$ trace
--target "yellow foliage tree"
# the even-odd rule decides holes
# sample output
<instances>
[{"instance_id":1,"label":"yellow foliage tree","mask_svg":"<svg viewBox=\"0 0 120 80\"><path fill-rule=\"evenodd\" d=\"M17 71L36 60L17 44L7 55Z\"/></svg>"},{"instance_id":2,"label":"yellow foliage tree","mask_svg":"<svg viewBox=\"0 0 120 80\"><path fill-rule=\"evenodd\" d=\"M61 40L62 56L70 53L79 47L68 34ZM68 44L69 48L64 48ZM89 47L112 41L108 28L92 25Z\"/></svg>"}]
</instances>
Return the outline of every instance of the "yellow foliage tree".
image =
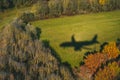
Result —
<instances>
[{"instance_id":1,"label":"yellow foliage tree","mask_svg":"<svg viewBox=\"0 0 120 80\"><path fill-rule=\"evenodd\" d=\"M32 14L33 13L36 13L37 11L38 6L39 8L38 4L34 4L31 9Z\"/></svg>"},{"instance_id":2,"label":"yellow foliage tree","mask_svg":"<svg viewBox=\"0 0 120 80\"><path fill-rule=\"evenodd\" d=\"M119 49L117 47L115 42L110 42L109 44L105 46L102 52L105 54L107 54L109 60L110 59L114 59L118 57L119 55Z\"/></svg>"},{"instance_id":3,"label":"yellow foliage tree","mask_svg":"<svg viewBox=\"0 0 120 80\"><path fill-rule=\"evenodd\" d=\"M100 5L104 5L106 2L106 0L99 0L99 3Z\"/></svg>"},{"instance_id":4,"label":"yellow foliage tree","mask_svg":"<svg viewBox=\"0 0 120 80\"><path fill-rule=\"evenodd\" d=\"M118 62L112 62L114 63L109 63L108 66L106 66L102 71L102 69L98 71L96 75L95 76L95 80L102 80L100 79L105 80L120 80L118 78L120 74L120 68L117 63Z\"/></svg>"}]
</instances>

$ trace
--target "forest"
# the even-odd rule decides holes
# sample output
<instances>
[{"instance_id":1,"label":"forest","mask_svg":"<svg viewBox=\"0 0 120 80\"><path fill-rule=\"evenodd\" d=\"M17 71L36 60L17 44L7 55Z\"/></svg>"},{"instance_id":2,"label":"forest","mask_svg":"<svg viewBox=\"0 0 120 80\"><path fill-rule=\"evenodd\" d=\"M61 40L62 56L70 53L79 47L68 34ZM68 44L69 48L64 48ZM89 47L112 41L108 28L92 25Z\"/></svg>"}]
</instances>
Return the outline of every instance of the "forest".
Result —
<instances>
[{"instance_id":1,"label":"forest","mask_svg":"<svg viewBox=\"0 0 120 80\"><path fill-rule=\"evenodd\" d=\"M0 80L120 80L120 22L120 0L0 0L0 58Z\"/></svg>"},{"instance_id":2,"label":"forest","mask_svg":"<svg viewBox=\"0 0 120 80\"><path fill-rule=\"evenodd\" d=\"M83 13L95 12L108 11L114 10L116 9L120 9L120 4L119 6L120 1L118 0L0 0L0 11L3 11L10 8L14 8L15 6L15 8L19 7L28 6L34 5L33 10L33 11L35 11L34 9L38 8L37 9L37 13L41 14L41 16L47 17L48 15L52 17L52 16L56 17L62 15L71 15Z\"/></svg>"}]
</instances>

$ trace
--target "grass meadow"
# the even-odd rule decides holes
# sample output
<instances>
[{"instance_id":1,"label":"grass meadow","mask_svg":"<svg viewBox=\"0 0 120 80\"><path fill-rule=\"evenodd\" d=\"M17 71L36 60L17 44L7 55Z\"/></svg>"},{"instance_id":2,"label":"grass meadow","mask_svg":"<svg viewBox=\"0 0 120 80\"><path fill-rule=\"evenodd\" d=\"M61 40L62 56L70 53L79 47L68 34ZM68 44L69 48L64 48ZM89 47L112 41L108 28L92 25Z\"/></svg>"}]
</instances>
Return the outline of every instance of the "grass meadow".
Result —
<instances>
[{"instance_id":1,"label":"grass meadow","mask_svg":"<svg viewBox=\"0 0 120 80\"><path fill-rule=\"evenodd\" d=\"M51 19L45 20L43 20L32 22L33 25L41 28L42 32L41 37L42 40L48 40L50 43L50 45L57 53L59 55L62 62L68 62L72 67L77 66L78 66L83 59L85 55L86 52L91 52L95 50L98 51L100 50L100 44L101 46L104 42L108 42L115 41L119 38L120 38L120 11L115 11L111 12L105 12L93 14L78 15L74 16L64 17ZM79 42L81 41L82 42L87 41L91 41L94 36L97 35L97 41L99 41L99 44L83 45L83 46L87 48L85 50L82 46L81 49L82 50L74 50L74 46L70 47L61 47L60 44L66 42L71 42L71 38L74 33L74 39Z\"/></svg>"}]
</instances>

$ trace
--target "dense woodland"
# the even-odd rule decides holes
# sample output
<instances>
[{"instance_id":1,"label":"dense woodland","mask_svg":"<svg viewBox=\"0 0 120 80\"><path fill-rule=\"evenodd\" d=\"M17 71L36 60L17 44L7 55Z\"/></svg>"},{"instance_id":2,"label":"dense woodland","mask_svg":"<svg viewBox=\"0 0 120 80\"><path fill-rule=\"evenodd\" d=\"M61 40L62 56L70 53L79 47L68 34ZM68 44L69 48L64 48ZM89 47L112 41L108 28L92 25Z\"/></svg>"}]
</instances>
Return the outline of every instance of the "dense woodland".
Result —
<instances>
[{"instance_id":1,"label":"dense woodland","mask_svg":"<svg viewBox=\"0 0 120 80\"><path fill-rule=\"evenodd\" d=\"M55 57L49 48L45 48L44 44L40 41L39 42L40 32L41 32L39 28L36 28L29 24L24 23L20 20L16 20L9 24L8 26L4 27L3 31L0 34L0 44L3 46L0 46L0 80L74 80L74 78L70 70L65 65L61 64L59 60Z\"/></svg>"},{"instance_id":2,"label":"dense woodland","mask_svg":"<svg viewBox=\"0 0 120 80\"><path fill-rule=\"evenodd\" d=\"M0 0L0 11L5 12L3 11L9 8L13 8L16 7L16 8L28 6L33 6L31 10L32 14L33 13L35 17L36 20L36 18L39 19L37 18L41 19L53 17L58 17L62 15L72 15L86 13L94 12L109 11L117 9L120 9L120 0Z\"/></svg>"},{"instance_id":3,"label":"dense woodland","mask_svg":"<svg viewBox=\"0 0 120 80\"><path fill-rule=\"evenodd\" d=\"M110 11L118 9L120 9L120 0L38 0L36 4L35 2L32 6L31 10L22 14L21 17L23 19L25 19L25 21L29 21L42 19L46 19L51 18L58 17L66 15L69 16L77 14L84 14L89 13L106 11Z\"/></svg>"}]
</instances>

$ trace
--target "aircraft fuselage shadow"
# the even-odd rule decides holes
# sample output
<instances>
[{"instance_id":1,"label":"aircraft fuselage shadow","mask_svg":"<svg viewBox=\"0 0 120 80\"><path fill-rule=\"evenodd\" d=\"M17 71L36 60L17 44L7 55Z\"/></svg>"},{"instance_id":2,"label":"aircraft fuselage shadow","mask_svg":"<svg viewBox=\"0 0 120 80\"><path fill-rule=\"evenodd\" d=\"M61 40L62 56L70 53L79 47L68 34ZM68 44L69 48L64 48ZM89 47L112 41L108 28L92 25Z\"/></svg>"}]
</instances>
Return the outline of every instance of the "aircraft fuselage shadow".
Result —
<instances>
[{"instance_id":1,"label":"aircraft fuselage shadow","mask_svg":"<svg viewBox=\"0 0 120 80\"><path fill-rule=\"evenodd\" d=\"M91 49L87 47L86 46L94 45L92 44L98 44L100 42L98 41L97 40L98 36L97 35L93 35L95 36L90 40L82 41L76 41L74 37L74 35L71 36L71 41L69 42L64 42L60 44L60 47L64 47L62 48L69 47L74 47L74 50L77 51L83 49Z\"/></svg>"}]
</instances>

